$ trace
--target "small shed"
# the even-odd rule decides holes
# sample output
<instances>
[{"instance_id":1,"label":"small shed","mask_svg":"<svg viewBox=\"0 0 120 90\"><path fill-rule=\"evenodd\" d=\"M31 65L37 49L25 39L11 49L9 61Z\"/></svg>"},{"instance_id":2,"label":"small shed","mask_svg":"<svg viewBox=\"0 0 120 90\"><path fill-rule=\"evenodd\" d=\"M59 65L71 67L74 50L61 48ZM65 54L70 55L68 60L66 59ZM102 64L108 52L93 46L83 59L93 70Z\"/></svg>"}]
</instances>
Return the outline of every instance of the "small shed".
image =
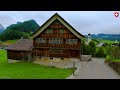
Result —
<instances>
[{"instance_id":1,"label":"small shed","mask_svg":"<svg viewBox=\"0 0 120 90\"><path fill-rule=\"evenodd\" d=\"M33 51L32 53L33 47L33 40L29 39L22 39L18 40L15 44L10 45L4 49L8 50L7 51L7 55L8 59L13 60L22 60L31 61L33 58Z\"/></svg>"}]
</instances>

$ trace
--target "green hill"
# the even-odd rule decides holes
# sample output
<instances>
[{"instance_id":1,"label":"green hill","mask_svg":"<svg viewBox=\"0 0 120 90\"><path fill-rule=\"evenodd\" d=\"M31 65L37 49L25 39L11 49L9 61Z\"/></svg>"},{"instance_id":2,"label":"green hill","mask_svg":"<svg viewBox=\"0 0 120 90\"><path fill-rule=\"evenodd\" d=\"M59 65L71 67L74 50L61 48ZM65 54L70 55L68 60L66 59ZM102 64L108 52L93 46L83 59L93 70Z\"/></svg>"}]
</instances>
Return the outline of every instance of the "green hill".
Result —
<instances>
[{"instance_id":1,"label":"green hill","mask_svg":"<svg viewBox=\"0 0 120 90\"><path fill-rule=\"evenodd\" d=\"M4 31L4 32L1 33L0 38L2 41L11 40L16 39L20 39L21 37L25 38L29 38L29 37L31 34L32 33L36 31L39 27L39 25L33 20L28 20L30 21L26 21L22 22L24 23L20 22L16 24L13 24L7 27Z\"/></svg>"}]
</instances>

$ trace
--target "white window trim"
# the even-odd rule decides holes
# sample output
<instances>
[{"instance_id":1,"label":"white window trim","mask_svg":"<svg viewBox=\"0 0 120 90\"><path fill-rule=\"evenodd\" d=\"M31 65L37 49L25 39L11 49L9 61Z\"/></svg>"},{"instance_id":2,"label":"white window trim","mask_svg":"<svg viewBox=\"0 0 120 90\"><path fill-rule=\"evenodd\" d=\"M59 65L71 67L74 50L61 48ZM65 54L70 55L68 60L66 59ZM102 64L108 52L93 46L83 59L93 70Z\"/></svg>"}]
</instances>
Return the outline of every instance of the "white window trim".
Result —
<instances>
[{"instance_id":1,"label":"white window trim","mask_svg":"<svg viewBox=\"0 0 120 90\"><path fill-rule=\"evenodd\" d=\"M49 43L52 44L63 44L63 39L55 38L49 38ZM50 42L50 40L51 40L51 41Z\"/></svg>"},{"instance_id":2,"label":"white window trim","mask_svg":"<svg viewBox=\"0 0 120 90\"><path fill-rule=\"evenodd\" d=\"M46 43L46 39L44 38L36 38L36 42L39 43Z\"/></svg>"},{"instance_id":3,"label":"white window trim","mask_svg":"<svg viewBox=\"0 0 120 90\"><path fill-rule=\"evenodd\" d=\"M78 40L79 39L66 39L66 44L73 44L71 45L76 44L77 44Z\"/></svg>"}]
</instances>

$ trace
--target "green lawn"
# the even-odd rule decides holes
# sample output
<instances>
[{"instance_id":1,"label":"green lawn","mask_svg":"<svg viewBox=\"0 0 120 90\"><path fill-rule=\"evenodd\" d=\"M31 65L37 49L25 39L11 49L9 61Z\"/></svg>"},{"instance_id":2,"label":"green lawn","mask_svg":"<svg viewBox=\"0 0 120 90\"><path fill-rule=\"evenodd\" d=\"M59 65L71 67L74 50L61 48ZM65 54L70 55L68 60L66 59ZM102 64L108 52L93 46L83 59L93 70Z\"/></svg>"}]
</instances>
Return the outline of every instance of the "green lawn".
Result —
<instances>
[{"instance_id":1,"label":"green lawn","mask_svg":"<svg viewBox=\"0 0 120 90\"><path fill-rule=\"evenodd\" d=\"M118 59L114 59L109 62L120 62L120 58Z\"/></svg>"},{"instance_id":2,"label":"green lawn","mask_svg":"<svg viewBox=\"0 0 120 90\"><path fill-rule=\"evenodd\" d=\"M72 70L70 69L63 69L55 68L51 68L44 66L42 66L38 64L34 64L31 62L26 62L12 63L13 64L7 63L6 52L5 50L0 50L0 79L4 78L7 79L5 78L16 79L63 79L67 77L71 74L72 74Z\"/></svg>"},{"instance_id":3,"label":"green lawn","mask_svg":"<svg viewBox=\"0 0 120 90\"><path fill-rule=\"evenodd\" d=\"M105 42L109 44L113 44L115 42L111 40L100 40L100 42Z\"/></svg>"},{"instance_id":4,"label":"green lawn","mask_svg":"<svg viewBox=\"0 0 120 90\"><path fill-rule=\"evenodd\" d=\"M8 40L4 42L0 42L0 43L4 45L7 44L13 44L17 42L19 40Z\"/></svg>"}]
</instances>

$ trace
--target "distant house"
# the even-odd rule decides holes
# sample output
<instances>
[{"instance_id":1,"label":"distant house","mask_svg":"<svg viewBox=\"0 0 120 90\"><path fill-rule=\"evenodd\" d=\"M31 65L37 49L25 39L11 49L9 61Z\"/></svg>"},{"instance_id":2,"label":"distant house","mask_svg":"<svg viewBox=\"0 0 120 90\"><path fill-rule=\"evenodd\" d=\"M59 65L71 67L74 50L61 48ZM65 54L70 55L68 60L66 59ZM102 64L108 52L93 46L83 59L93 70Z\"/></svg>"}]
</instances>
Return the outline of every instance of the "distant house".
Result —
<instances>
[{"instance_id":1,"label":"distant house","mask_svg":"<svg viewBox=\"0 0 120 90\"><path fill-rule=\"evenodd\" d=\"M109 46L120 46L120 44L118 43L114 43Z\"/></svg>"},{"instance_id":2,"label":"distant house","mask_svg":"<svg viewBox=\"0 0 120 90\"><path fill-rule=\"evenodd\" d=\"M98 47L104 46L103 45L107 43L104 42L102 42L96 45Z\"/></svg>"},{"instance_id":3,"label":"distant house","mask_svg":"<svg viewBox=\"0 0 120 90\"><path fill-rule=\"evenodd\" d=\"M35 32L33 34L31 38L32 39L20 39L17 43L10 46L9 45L7 49L6 47L8 58L8 59L21 60L32 60L34 55L35 58L36 57L40 58L42 57L55 58L53 57L62 58L79 58L80 60L81 54L81 39L82 39L85 37L76 30L69 24L59 15L56 13L49 19Z\"/></svg>"},{"instance_id":4,"label":"distant house","mask_svg":"<svg viewBox=\"0 0 120 90\"><path fill-rule=\"evenodd\" d=\"M115 42L117 45L119 43L116 39Z\"/></svg>"}]
</instances>

